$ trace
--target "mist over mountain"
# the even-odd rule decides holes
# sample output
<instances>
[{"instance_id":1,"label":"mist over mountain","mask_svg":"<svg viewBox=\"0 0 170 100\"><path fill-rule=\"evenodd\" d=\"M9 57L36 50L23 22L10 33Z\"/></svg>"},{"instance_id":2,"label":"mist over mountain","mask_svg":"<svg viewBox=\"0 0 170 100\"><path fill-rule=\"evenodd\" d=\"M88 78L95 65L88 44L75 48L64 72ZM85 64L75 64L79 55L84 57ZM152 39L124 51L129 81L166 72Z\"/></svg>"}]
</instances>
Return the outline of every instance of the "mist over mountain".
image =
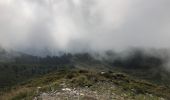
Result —
<instances>
[{"instance_id":1,"label":"mist over mountain","mask_svg":"<svg viewBox=\"0 0 170 100\"><path fill-rule=\"evenodd\" d=\"M67 100L113 100L170 100L170 33L170 0L0 0L0 100Z\"/></svg>"},{"instance_id":2,"label":"mist over mountain","mask_svg":"<svg viewBox=\"0 0 170 100\"><path fill-rule=\"evenodd\" d=\"M46 55L56 55L62 52L78 53L85 52L101 52L111 50L121 51L132 47L147 48L154 48L158 49L163 48L169 49L170 37L169 31L170 25L170 15L169 11L170 7L170 0L140 0L136 1L128 0L129 1L121 0L0 0L0 44L3 48L10 49L23 52L30 54L43 56Z\"/></svg>"}]
</instances>

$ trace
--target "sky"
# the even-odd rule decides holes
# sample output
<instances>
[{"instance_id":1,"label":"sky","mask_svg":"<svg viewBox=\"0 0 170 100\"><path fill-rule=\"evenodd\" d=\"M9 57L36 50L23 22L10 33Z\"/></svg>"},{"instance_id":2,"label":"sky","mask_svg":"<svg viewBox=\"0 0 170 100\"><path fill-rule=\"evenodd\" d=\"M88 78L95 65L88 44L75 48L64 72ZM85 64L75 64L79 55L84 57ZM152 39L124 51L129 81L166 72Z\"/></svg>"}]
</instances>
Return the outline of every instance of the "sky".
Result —
<instances>
[{"instance_id":1,"label":"sky","mask_svg":"<svg viewBox=\"0 0 170 100\"><path fill-rule=\"evenodd\" d=\"M4 48L9 49L20 51L31 54L39 55L56 54L60 52L69 52L73 53L88 52L94 51L95 52L100 52L110 50L115 50L120 51L129 48L137 47L142 48L158 48L156 49L164 48L169 49L170 47L170 0L0 0L0 46Z\"/></svg>"}]
</instances>

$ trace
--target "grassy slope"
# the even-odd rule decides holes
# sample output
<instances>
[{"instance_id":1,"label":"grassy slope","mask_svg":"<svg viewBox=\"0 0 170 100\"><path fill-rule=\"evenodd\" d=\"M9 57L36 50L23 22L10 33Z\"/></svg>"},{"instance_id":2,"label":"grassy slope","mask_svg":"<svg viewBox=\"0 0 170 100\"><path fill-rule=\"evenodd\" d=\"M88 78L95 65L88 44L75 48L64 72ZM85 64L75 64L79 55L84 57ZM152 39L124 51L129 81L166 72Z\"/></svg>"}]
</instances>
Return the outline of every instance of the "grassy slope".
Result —
<instances>
[{"instance_id":1,"label":"grassy slope","mask_svg":"<svg viewBox=\"0 0 170 100\"><path fill-rule=\"evenodd\" d=\"M0 100L20 100L24 98L26 100L30 100L41 95L42 92L46 93L55 90L60 90L65 87L60 86L62 83L66 84L68 88L76 88L76 89L81 87L82 89L88 86L89 92L91 91L95 91L100 94L100 93L106 96L108 93L109 90L110 92L118 97L116 100L129 100L127 99L134 100L132 99L139 100L157 100L161 99L161 97L165 98L168 100L170 99L170 88L167 86L162 86L150 83L150 79L152 83L158 83L151 80L158 80L156 79L152 79L152 75L150 75L150 72L145 70L141 72L141 71L142 70L127 70L123 68L119 67L113 67L109 64L94 60L94 59L88 57L84 58L84 55L82 59L81 57L76 57L72 59L71 65L74 65L74 69L63 70L51 72L51 73L40 76L36 78L33 78L22 83L12 87L11 89L1 92L0 93ZM41 87L41 88L37 94L37 87ZM139 80L141 79L147 79L147 81ZM103 74L100 73L103 71L107 72ZM113 86L116 88L108 88L111 87ZM67 66L68 68L71 66Z\"/></svg>"},{"instance_id":2,"label":"grassy slope","mask_svg":"<svg viewBox=\"0 0 170 100\"><path fill-rule=\"evenodd\" d=\"M161 100L161 97L165 98L170 99L170 89L167 87L160 86L141 80L134 79L134 78L125 74L117 72L118 71L113 71L102 73L100 72L102 71L87 70L74 69L70 70L63 70L50 73L38 78L33 79L14 87L9 91L2 93L1 92L0 100L20 100L24 98L26 99L24 100L30 100L34 98L32 97L36 97L42 92L48 92L54 90L61 90L63 87L59 85L65 83L67 87L72 88L76 88L80 87L83 88L87 87L91 91L97 91L97 93L101 93L105 94L109 90L112 94L114 93L118 97L117 100L121 99L120 98L127 100L127 99L131 100L135 99L136 100ZM108 86L112 86L116 87L114 89L110 88L108 88ZM41 88L38 93L37 91L37 87L41 87Z\"/></svg>"}]
</instances>

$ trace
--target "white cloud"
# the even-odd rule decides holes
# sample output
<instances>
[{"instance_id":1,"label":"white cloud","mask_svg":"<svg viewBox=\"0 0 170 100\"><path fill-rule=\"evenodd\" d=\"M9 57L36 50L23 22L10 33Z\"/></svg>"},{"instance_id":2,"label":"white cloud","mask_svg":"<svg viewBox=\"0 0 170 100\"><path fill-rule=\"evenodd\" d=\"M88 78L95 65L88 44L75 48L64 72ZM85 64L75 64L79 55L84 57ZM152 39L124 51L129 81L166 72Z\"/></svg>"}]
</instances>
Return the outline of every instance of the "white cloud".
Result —
<instances>
[{"instance_id":1,"label":"white cloud","mask_svg":"<svg viewBox=\"0 0 170 100\"><path fill-rule=\"evenodd\" d=\"M47 49L52 52L56 51L56 52L60 51L79 52L92 50L92 51L115 50L120 50L125 49L129 47L135 47L158 48L170 48L169 44L170 40L169 30L170 26L170 15L169 11L170 7L170 0L140 0L136 1L132 0L124 1L126 0L0 0L0 43L3 47L10 48L27 52L31 52L41 54L41 50L42 51Z\"/></svg>"}]
</instances>

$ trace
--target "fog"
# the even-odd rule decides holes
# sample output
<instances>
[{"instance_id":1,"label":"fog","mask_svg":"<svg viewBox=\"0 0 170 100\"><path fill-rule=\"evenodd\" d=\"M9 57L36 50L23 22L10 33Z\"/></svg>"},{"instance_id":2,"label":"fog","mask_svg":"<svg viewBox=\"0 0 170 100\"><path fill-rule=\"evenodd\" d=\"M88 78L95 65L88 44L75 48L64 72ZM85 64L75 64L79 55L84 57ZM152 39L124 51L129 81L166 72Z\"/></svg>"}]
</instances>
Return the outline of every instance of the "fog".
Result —
<instances>
[{"instance_id":1,"label":"fog","mask_svg":"<svg viewBox=\"0 0 170 100\"><path fill-rule=\"evenodd\" d=\"M170 49L170 0L0 0L0 44L3 48L15 50L20 51L31 54L38 55L58 54L60 52L80 53L81 52L101 52L109 50L121 51L133 47L138 48L149 48L164 49L162 48Z\"/></svg>"}]
</instances>

